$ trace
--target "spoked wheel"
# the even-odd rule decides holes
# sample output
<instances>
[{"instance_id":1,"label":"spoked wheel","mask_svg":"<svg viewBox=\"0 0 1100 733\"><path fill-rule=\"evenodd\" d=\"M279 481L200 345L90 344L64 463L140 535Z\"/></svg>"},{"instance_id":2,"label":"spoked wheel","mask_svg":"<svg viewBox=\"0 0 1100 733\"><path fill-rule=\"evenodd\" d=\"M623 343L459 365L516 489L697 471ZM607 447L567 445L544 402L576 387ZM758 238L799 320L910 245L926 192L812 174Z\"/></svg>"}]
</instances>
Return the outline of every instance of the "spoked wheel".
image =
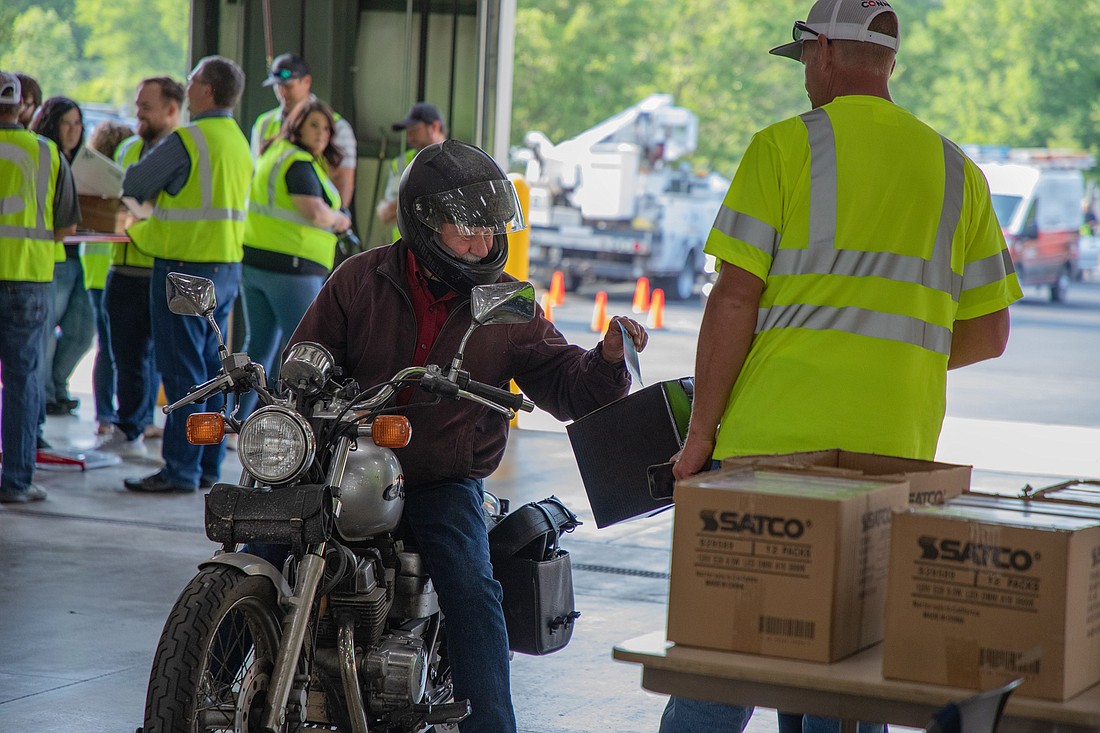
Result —
<instances>
[{"instance_id":1,"label":"spoked wheel","mask_svg":"<svg viewBox=\"0 0 1100 733\"><path fill-rule=\"evenodd\" d=\"M202 569L181 594L167 620L155 654L146 701L144 733L206 733L216 731L248 733L259 730L280 636L280 617L274 588L266 578L247 575L234 568L219 565Z\"/></svg>"}]
</instances>

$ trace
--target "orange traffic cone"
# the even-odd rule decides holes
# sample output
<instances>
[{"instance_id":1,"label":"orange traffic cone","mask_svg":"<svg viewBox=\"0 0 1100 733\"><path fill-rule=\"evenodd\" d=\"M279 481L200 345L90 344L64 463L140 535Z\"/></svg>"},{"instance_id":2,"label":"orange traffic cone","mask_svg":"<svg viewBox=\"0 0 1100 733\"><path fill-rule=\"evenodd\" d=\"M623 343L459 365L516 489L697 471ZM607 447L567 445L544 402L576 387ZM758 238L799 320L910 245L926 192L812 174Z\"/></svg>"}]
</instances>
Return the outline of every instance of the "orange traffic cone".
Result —
<instances>
[{"instance_id":1,"label":"orange traffic cone","mask_svg":"<svg viewBox=\"0 0 1100 733\"><path fill-rule=\"evenodd\" d=\"M599 291L596 295L590 330L597 333L603 333L607 328L609 321L607 313L607 301L608 297L606 291Z\"/></svg>"},{"instance_id":2,"label":"orange traffic cone","mask_svg":"<svg viewBox=\"0 0 1100 733\"><path fill-rule=\"evenodd\" d=\"M637 280L632 309L634 314L640 314L648 311L650 307L650 286L648 278L643 276Z\"/></svg>"},{"instance_id":3,"label":"orange traffic cone","mask_svg":"<svg viewBox=\"0 0 1100 733\"><path fill-rule=\"evenodd\" d=\"M545 293L541 299L541 305L544 312L544 316L547 321L553 323L553 296L549 293Z\"/></svg>"},{"instance_id":4,"label":"orange traffic cone","mask_svg":"<svg viewBox=\"0 0 1100 733\"><path fill-rule=\"evenodd\" d=\"M654 289L652 296L647 324L648 330L662 330L665 328L664 321L664 315L665 295L663 289Z\"/></svg>"},{"instance_id":5,"label":"orange traffic cone","mask_svg":"<svg viewBox=\"0 0 1100 733\"><path fill-rule=\"evenodd\" d=\"M552 276L549 292L551 304L555 306L559 306L564 304L565 291L564 282L564 274L560 271L555 271Z\"/></svg>"}]
</instances>

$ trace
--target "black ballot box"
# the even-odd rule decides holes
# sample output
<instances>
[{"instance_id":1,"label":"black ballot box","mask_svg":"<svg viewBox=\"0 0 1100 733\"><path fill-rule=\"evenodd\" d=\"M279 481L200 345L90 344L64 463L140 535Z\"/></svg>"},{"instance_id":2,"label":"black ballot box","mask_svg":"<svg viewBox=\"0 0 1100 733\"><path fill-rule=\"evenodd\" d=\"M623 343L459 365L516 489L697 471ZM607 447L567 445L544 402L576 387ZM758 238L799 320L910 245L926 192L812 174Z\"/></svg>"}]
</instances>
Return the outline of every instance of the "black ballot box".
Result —
<instances>
[{"instance_id":1,"label":"black ballot box","mask_svg":"<svg viewBox=\"0 0 1100 733\"><path fill-rule=\"evenodd\" d=\"M603 528L628 519L652 515L672 505L671 497L656 499L650 492L648 469L651 465L665 463L682 448L690 416L694 384L691 376L653 384L582 417L567 426L567 432L597 526Z\"/></svg>"}]
</instances>

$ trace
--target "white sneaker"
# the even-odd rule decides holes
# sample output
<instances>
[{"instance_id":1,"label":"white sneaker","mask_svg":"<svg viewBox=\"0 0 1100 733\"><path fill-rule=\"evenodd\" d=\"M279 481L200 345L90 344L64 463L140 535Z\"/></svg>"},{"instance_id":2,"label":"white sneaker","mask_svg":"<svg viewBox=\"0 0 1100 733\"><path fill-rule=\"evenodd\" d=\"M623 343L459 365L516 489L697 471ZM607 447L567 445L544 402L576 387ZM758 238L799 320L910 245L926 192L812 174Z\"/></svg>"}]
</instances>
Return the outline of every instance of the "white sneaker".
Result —
<instances>
[{"instance_id":1,"label":"white sneaker","mask_svg":"<svg viewBox=\"0 0 1100 733\"><path fill-rule=\"evenodd\" d=\"M99 442L97 449L111 452L124 458L143 458L147 456L147 451L144 441L143 436L139 435L133 440L127 440L125 434L120 431L116 431L107 438Z\"/></svg>"}]
</instances>

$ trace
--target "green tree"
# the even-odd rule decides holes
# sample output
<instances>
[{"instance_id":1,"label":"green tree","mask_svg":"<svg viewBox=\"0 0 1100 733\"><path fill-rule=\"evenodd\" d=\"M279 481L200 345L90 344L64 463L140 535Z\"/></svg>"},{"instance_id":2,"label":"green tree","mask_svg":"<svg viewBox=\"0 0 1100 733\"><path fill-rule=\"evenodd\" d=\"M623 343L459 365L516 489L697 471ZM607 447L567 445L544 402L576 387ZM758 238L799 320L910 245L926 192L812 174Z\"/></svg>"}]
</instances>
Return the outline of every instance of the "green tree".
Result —
<instances>
[{"instance_id":1,"label":"green tree","mask_svg":"<svg viewBox=\"0 0 1100 733\"><path fill-rule=\"evenodd\" d=\"M72 29L69 23L58 16L55 10L32 6L15 17L10 27L10 36L0 53L0 69L24 72L36 78L42 86L44 95L48 97L58 95L75 96L81 80L80 63Z\"/></svg>"}]
</instances>

